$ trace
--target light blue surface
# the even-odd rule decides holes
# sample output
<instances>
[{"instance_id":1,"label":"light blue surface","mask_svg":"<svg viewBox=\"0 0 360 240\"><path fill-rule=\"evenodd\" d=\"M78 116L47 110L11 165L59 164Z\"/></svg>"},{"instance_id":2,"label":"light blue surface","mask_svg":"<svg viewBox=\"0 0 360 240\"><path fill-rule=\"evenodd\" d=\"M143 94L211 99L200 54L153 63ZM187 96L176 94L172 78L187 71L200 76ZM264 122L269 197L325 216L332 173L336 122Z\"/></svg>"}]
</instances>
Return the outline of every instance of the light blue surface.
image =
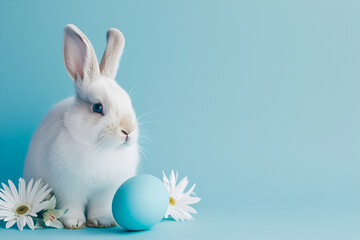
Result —
<instances>
[{"instance_id":1,"label":"light blue surface","mask_svg":"<svg viewBox=\"0 0 360 240\"><path fill-rule=\"evenodd\" d=\"M146 174L140 174L129 179L122 184L115 194L112 204L112 209L113 215L118 225L126 229L135 231L148 229L159 223L164 217L169 205L169 195L164 183L154 176Z\"/></svg>"},{"instance_id":2,"label":"light blue surface","mask_svg":"<svg viewBox=\"0 0 360 240\"><path fill-rule=\"evenodd\" d=\"M0 133L0 181L21 177L23 162L31 136L51 106L74 93L72 83L66 72L62 57L62 31L65 24L74 23L91 39L99 59L105 48L105 35L108 28L116 27L124 33L127 41L117 80L128 92L136 85L132 94L137 115L145 114L142 120L143 133L152 138L150 143L141 143L146 150L142 162L141 171L160 177L163 169L168 172L173 168L197 184L196 191L203 200L194 207L199 211L194 222L178 223L167 221L158 224L152 230L140 233L124 233L118 228L105 229L20 231L0 229L0 239L13 239L25 237L29 239L77 239L81 237L92 239L228 239L233 236L239 239L340 239L353 240L360 238L360 14L360 2L355 0L333 1L287 1L184 0L128 1L19 1L2 0L0 4L0 98L1 102Z\"/></svg>"}]
</instances>

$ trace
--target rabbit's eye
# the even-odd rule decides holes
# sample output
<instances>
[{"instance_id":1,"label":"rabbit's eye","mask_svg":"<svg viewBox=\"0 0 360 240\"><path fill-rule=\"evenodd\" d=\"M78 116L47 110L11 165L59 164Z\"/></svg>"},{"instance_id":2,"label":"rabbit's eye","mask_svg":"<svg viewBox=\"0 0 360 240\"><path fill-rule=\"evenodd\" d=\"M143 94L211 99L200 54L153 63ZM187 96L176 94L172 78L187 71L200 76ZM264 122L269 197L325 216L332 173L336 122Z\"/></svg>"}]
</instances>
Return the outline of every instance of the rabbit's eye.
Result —
<instances>
[{"instance_id":1,"label":"rabbit's eye","mask_svg":"<svg viewBox=\"0 0 360 240\"><path fill-rule=\"evenodd\" d=\"M97 103L95 104L94 104L92 109L94 110L92 111L100 114L104 113L103 112L103 107L101 103Z\"/></svg>"}]
</instances>

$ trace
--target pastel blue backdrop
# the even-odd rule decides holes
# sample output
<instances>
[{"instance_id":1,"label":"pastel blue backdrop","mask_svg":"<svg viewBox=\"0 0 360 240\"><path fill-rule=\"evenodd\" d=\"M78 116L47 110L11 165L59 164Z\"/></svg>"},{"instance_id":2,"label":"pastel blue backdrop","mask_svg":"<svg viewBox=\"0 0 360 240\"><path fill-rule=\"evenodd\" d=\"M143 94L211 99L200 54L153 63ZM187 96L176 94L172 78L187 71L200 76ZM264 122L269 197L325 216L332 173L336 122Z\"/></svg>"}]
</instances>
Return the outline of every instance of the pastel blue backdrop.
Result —
<instances>
[{"instance_id":1,"label":"pastel blue backdrop","mask_svg":"<svg viewBox=\"0 0 360 240\"><path fill-rule=\"evenodd\" d=\"M152 139L142 143L145 151L140 171L161 177L161 171L179 170L180 177L187 175L192 183L197 183L196 192L203 200L194 207L199 211L193 222L178 223L166 220L147 232L127 233L118 228L103 229L18 231L14 228L6 231L1 224L0 239L32 238L75 239L82 237L90 239L324 239L360 239L360 9L360 2L351 0L337 1L260 1L211 0L99 1L33 1L1 0L0 5L0 110L0 181L17 180L22 174L22 168L31 136L51 106L74 93L72 81L67 75L62 58L62 30L69 22L77 25L91 40L100 59L106 45L105 34L110 27L116 27L125 34L126 47L119 70L117 80L128 92L135 86L132 94L137 115L144 114L142 131Z\"/></svg>"}]
</instances>

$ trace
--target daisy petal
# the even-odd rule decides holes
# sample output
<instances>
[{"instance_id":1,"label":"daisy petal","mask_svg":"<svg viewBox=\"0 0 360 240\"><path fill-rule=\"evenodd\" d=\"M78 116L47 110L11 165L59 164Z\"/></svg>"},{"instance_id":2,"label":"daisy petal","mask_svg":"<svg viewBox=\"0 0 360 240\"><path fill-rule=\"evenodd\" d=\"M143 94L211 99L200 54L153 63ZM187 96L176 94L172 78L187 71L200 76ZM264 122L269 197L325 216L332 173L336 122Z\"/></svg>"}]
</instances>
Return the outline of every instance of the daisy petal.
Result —
<instances>
[{"instance_id":1,"label":"daisy petal","mask_svg":"<svg viewBox=\"0 0 360 240\"><path fill-rule=\"evenodd\" d=\"M22 202L26 201L26 184L23 178L20 178L19 181L18 188L19 190L20 202Z\"/></svg>"},{"instance_id":2,"label":"daisy petal","mask_svg":"<svg viewBox=\"0 0 360 240\"><path fill-rule=\"evenodd\" d=\"M193 191L196 185L197 184L193 184L193 186L184 194L189 195L194 194Z\"/></svg>"},{"instance_id":3,"label":"daisy petal","mask_svg":"<svg viewBox=\"0 0 360 240\"><path fill-rule=\"evenodd\" d=\"M188 212L184 209L181 210L182 215L181 213L182 217L183 222L185 220L192 220L193 219L190 213Z\"/></svg>"},{"instance_id":4,"label":"daisy petal","mask_svg":"<svg viewBox=\"0 0 360 240\"><path fill-rule=\"evenodd\" d=\"M14 214L12 211L1 210L0 212L0 216L5 217L6 217L10 216Z\"/></svg>"},{"instance_id":5,"label":"daisy petal","mask_svg":"<svg viewBox=\"0 0 360 240\"><path fill-rule=\"evenodd\" d=\"M176 191L183 193L185 189L188 184L189 181L188 181L187 177L184 177L178 184L176 187Z\"/></svg>"},{"instance_id":6,"label":"daisy petal","mask_svg":"<svg viewBox=\"0 0 360 240\"><path fill-rule=\"evenodd\" d=\"M48 185L42 185L38 191L37 191L35 196L33 197L33 201L34 203L38 203L42 201L45 197L41 198L43 199L38 199L40 198L40 194L41 196L45 191L46 190Z\"/></svg>"},{"instance_id":7,"label":"daisy petal","mask_svg":"<svg viewBox=\"0 0 360 240\"><path fill-rule=\"evenodd\" d=\"M20 201L20 197L16 188L14 184L11 180L8 180L9 185L13 196L16 203L19 203Z\"/></svg>"},{"instance_id":8,"label":"daisy petal","mask_svg":"<svg viewBox=\"0 0 360 240\"><path fill-rule=\"evenodd\" d=\"M33 203L38 204L43 201L48 194L52 191L52 189L48 189L45 191L43 190L47 189L44 187L48 187L46 186L48 185L44 186L41 190L45 192L41 192L37 193L40 194L33 199Z\"/></svg>"},{"instance_id":9,"label":"daisy petal","mask_svg":"<svg viewBox=\"0 0 360 240\"><path fill-rule=\"evenodd\" d=\"M181 202L185 204L193 204L198 202L202 199L198 197L186 197L182 199L181 198Z\"/></svg>"},{"instance_id":10,"label":"daisy petal","mask_svg":"<svg viewBox=\"0 0 360 240\"><path fill-rule=\"evenodd\" d=\"M34 207L32 211L32 213L37 213L45 209L48 204L49 204L48 201L44 201L40 203L35 206Z\"/></svg>"},{"instance_id":11,"label":"daisy petal","mask_svg":"<svg viewBox=\"0 0 360 240\"><path fill-rule=\"evenodd\" d=\"M13 212L13 209L6 208L2 207L0 207L0 211L9 211Z\"/></svg>"},{"instance_id":12,"label":"daisy petal","mask_svg":"<svg viewBox=\"0 0 360 240\"><path fill-rule=\"evenodd\" d=\"M16 202L13 196L11 191L7 185L3 183L2 184L2 185L4 189L0 189L0 191L6 198L6 199L0 195L1 198L7 202L12 204L15 205L16 205Z\"/></svg>"},{"instance_id":13,"label":"daisy petal","mask_svg":"<svg viewBox=\"0 0 360 240\"><path fill-rule=\"evenodd\" d=\"M196 214L197 214L197 211L193 208L190 206L186 205L182 207L184 208L184 210L191 213Z\"/></svg>"},{"instance_id":14,"label":"daisy petal","mask_svg":"<svg viewBox=\"0 0 360 240\"><path fill-rule=\"evenodd\" d=\"M169 181L167 177L166 176L164 171L162 171L163 177L163 181L164 183L168 183Z\"/></svg>"},{"instance_id":15,"label":"daisy petal","mask_svg":"<svg viewBox=\"0 0 360 240\"><path fill-rule=\"evenodd\" d=\"M25 224L23 220L23 218L25 217L21 216L17 219L17 225L19 230L22 231L24 226L25 226Z\"/></svg>"},{"instance_id":16,"label":"daisy petal","mask_svg":"<svg viewBox=\"0 0 360 240\"><path fill-rule=\"evenodd\" d=\"M8 221L6 224L6 229L10 228L11 227L17 222L16 219L15 219Z\"/></svg>"},{"instance_id":17,"label":"daisy petal","mask_svg":"<svg viewBox=\"0 0 360 240\"><path fill-rule=\"evenodd\" d=\"M9 221L15 219L17 219L17 216L11 215L13 216L9 216L4 219L4 221Z\"/></svg>"},{"instance_id":18,"label":"daisy petal","mask_svg":"<svg viewBox=\"0 0 360 240\"><path fill-rule=\"evenodd\" d=\"M183 217L182 216L181 211L178 209L174 208L172 211L171 216L177 221L184 221Z\"/></svg>"},{"instance_id":19,"label":"daisy petal","mask_svg":"<svg viewBox=\"0 0 360 240\"><path fill-rule=\"evenodd\" d=\"M162 174L163 172L163 181L165 185L165 186L167 189L170 194L170 184L169 180L166 176L163 170Z\"/></svg>"},{"instance_id":20,"label":"daisy petal","mask_svg":"<svg viewBox=\"0 0 360 240\"><path fill-rule=\"evenodd\" d=\"M170 215L175 221L179 221L179 218L176 212L174 211L173 210L170 214Z\"/></svg>"},{"instance_id":21,"label":"daisy petal","mask_svg":"<svg viewBox=\"0 0 360 240\"><path fill-rule=\"evenodd\" d=\"M0 192L0 198L4 200L7 204L6 208L7 207L12 208L16 205L16 203L5 195L4 193Z\"/></svg>"},{"instance_id":22,"label":"daisy petal","mask_svg":"<svg viewBox=\"0 0 360 240\"><path fill-rule=\"evenodd\" d=\"M0 200L0 209L10 209L8 210L12 209L12 208L9 203L8 203L4 201Z\"/></svg>"},{"instance_id":23,"label":"daisy petal","mask_svg":"<svg viewBox=\"0 0 360 240\"><path fill-rule=\"evenodd\" d=\"M168 209L164 217L167 218L169 218L170 213L169 209Z\"/></svg>"},{"instance_id":24,"label":"daisy petal","mask_svg":"<svg viewBox=\"0 0 360 240\"><path fill-rule=\"evenodd\" d=\"M33 202L33 199L35 195L38 191L38 190L41 186L41 179L38 179L35 183L31 191L27 200L30 202Z\"/></svg>"},{"instance_id":25,"label":"daisy petal","mask_svg":"<svg viewBox=\"0 0 360 240\"><path fill-rule=\"evenodd\" d=\"M32 180L31 178L27 186L26 191L26 199L29 199L31 190L32 190L33 182L34 181L32 177Z\"/></svg>"},{"instance_id":26,"label":"daisy petal","mask_svg":"<svg viewBox=\"0 0 360 240\"><path fill-rule=\"evenodd\" d=\"M40 195L44 193L44 192L48 190L48 184L44 185L43 185L40 190L37 191L37 194ZM45 198L47 195L46 193L45 197L43 197L40 201L40 202L45 199ZM38 197L35 196L33 201L36 202L36 200L34 200Z\"/></svg>"},{"instance_id":27,"label":"daisy petal","mask_svg":"<svg viewBox=\"0 0 360 240\"><path fill-rule=\"evenodd\" d=\"M173 191L176 185L176 178L173 170L172 170L169 177L170 185L170 191Z\"/></svg>"},{"instance_id":28,"label":"daisy petal","mask_svg":"<svg viewBox=\"0 0 360 240\"><path fill-rule=\"evenodd\" d=\"M33 219L29 216L28 216L25 218L26 220L27 225L31 228L30 229L34 230L34 224Z\"/></svg>"}]
</instances>

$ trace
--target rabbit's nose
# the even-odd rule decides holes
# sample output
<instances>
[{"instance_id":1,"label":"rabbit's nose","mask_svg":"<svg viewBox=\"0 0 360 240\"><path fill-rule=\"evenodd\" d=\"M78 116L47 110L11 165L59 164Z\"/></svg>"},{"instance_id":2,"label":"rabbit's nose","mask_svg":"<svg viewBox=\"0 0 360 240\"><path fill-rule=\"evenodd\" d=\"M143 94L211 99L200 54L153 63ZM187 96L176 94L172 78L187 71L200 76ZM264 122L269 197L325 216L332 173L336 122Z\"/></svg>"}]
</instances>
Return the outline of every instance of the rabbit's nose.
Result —
<instances>
[{"instance_id":1,"label":"rabbit's nose","mask_svg":"<svg viewBox=\"0 0 360 240\"><path fill-rule=\"evenodd\" d=\"M126 136L125 141L128 141L129 136L127 135L129 135L128 132L122 129L121 132L122 130L122 134L123 132Z\"/></svg>"},{"instance_id":2,"label":"rabbit's nose","mask_svg":"<svg viewBox=\"0 0 360 240\"><path fill-rule=\"evenodd\" d=\"M127 142L129 140L130 136L134 129L134 125L129 117L126 117L122 118L119 124L121 131L125 136L125 142Z\"/></svg>"},{"instance_id":3,"label":"rabbit's nose","mask_svg":"<svg viewBox=\"0 0 360 240\"><path fill-rule=\"evenodd\" d=\"M128 135L126 136L130 135L133 131L135 127L130 117L124 117L124 119L123 117L119 123L119 125L123 134Z\"/></svg>"}]
</instances>

